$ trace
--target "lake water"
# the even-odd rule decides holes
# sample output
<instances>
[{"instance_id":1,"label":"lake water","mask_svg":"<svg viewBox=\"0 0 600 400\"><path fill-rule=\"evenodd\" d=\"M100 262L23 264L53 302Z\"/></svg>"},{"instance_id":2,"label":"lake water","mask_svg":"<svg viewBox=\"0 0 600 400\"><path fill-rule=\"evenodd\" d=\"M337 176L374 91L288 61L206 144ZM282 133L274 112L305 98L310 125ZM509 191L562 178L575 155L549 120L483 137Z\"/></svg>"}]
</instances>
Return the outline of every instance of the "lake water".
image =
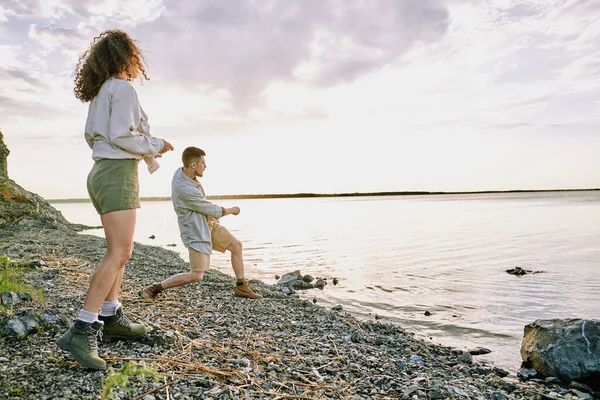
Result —
<instances>
[{"instance_id":1,"label":"lake water","mask_svg":"<svg viewBox=\"0 0 600 400\"><path fill-rule=\"evenodd\" d=\"M315 277L328 277L330 283L323 291L310 290L300 294L328 307L341 303L346 310L371 319L376 314L434 342L461 348L480 346L491 349L492 353L477 358L514 372L520 367L520 347L524 325L537 319L572 318L600 319L600 191L569 192L327 198L224 200L215 203L225 206L239 205L241 215L224 217L220 222L243 242L247 277L275 283L275 277L298 269ZM187 254L180 240L174 211L168 202L144 202L139 212L135 240L141 243L163 246L170 244L187 260ZM90 203L53 204L72 222L99 226L99 218ZM214 268L233 275L227 255L214 252L211 261ZM517 267L545 272L518 277L507 274L504 270ZM93 230L86 232L103 236L103 230ZM335 287L330 281L334 276L341 280Z\"/></svg>"}]
</instances>

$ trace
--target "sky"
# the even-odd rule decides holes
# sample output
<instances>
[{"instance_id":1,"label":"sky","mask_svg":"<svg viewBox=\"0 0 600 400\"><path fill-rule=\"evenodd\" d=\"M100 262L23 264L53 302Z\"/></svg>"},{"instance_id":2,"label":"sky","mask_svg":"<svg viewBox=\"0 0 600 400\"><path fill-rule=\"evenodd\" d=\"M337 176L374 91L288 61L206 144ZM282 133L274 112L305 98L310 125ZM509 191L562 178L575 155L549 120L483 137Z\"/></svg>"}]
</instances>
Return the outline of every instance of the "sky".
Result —
<instances>
[{"instance_id":1,"label":"sky","mask_svg":"<svg viewBox=\"0 0 600 400\"><path fill-rule=\"evenodd\" d=\"M455 191L600 188L600 0L288 0L284 1L228 0L199 1L195 0L0 0L0 128L11 151L8 161L9 176L22 186L47 198L87 198L86 177L94 162L83 135L88 106L73 96L73 80L77 61L96 35L107 29L124 29L138 44L147 60L149 81L134 84L155 136L167 139L176 149L160 160L161 168L151 176L140 163L141 196L169 196L172 174L180 165L180 154L187 145L205 149L208 168L202 181L208 194L406 191Z\"/></svg>"}]
</instances>

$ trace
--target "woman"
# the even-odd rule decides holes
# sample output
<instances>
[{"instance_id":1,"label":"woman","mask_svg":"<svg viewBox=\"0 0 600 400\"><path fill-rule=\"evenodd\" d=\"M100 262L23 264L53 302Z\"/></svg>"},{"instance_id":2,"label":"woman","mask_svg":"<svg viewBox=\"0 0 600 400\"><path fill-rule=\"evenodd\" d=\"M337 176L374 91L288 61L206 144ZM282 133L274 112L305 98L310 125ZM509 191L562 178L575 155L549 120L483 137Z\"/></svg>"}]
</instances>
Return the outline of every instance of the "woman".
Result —
<instances>
[{"instance_id":1,"label":"woman","mask_svg":"<svg viewBox=\"0 0 600 400\"><path fill-rule=\"evenodd\" d=\"M171 144L162 139L150 137L147 117L139 103L136 92L129 82L139 77L148 80L143 63L143 55L134 42L126 33L116 30L109 30L96 37L89 48L80 59L76 71L74 95L83 102L90 102L84 137L92 149L92 156L95 162L87 180L88 192L93 204L100 216L105 233L107 246L105 256L93 274L83 307L73 325L56 343L59 347L70 352L78 362L88 367L102 370L106 369L106 362L98 356L97 339L129 339L145 335L146 329L145 325L133 323L123 316L121 304L118 300L125 265L132 253L136 214L136 209L140 207L138 176L138 161L144 157L151 160L174 148Z\"/></svg>"}]
</instances>

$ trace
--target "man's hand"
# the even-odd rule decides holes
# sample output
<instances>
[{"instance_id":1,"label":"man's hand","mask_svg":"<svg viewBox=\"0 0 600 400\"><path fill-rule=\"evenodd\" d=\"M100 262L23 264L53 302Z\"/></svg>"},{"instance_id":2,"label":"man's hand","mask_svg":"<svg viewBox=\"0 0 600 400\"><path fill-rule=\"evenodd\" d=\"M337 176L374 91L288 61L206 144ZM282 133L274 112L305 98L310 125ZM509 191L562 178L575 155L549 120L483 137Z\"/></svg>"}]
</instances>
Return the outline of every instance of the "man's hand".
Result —
<instances>
[{"instance_id":1,"label":"man's hand","mask_svg":"<svg viewBox=\"0 0 600 400\"><path fill-rule=\"evenodd\" d=\"M228 209L228 214L238 215L240 212L240 208L236 206L237 207L232 207Z\"/></svg>"}]
</instances>

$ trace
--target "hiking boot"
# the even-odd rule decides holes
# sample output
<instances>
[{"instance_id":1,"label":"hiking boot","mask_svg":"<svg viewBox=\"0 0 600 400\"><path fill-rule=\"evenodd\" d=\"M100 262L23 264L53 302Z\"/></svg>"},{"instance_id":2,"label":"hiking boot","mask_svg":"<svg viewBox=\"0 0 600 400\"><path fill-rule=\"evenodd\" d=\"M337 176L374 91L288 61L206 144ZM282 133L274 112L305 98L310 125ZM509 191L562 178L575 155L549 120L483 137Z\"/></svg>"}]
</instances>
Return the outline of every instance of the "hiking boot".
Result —
<instances>
[{"instance_id":1,"label":"hiking boot","mask_svg":"<svg viewBox=\"0 0 600 400\"><path fill-rule=\"evenodd\" d=\"M248 281L244 279L243 283L241 285L237 285L235 289L234 295L238 297L244 297L252 299L259 299L263 298L263 296L252 291L248 284Z\"/></svg>"},{"instance_id":2,"label":"hiking boot","mask_svg":"<svg viewBox=\"0 0 600 400\"><path fill-rule=\"evenodd\" d=\"M153 301L154 301L159 294L163 291L162 287L160 283L156 283L152 285L144 288L138 292L139 296L146 300Z\"/></svg>"},{"instance_id":3,"label":"hiking boot","mask_svg":"<svg viewBox=\"0 0 600 400\"><path fill-rule=\"evenodd\" d=\"M128 318L123 315L123 311L121 305L116 309L116 314L112 316L104 316L100 315L99 319L104 322L104 328L101 340L105 341L123 339L133 339L144 335L147 329L145 325L131 322Z\"/></svg>"},{"instance_id":4,"label":"hiking boot","mask_svg":"<svg viewBox=\"0 0 600 400\"><path fill-rule=\"evenodd\" d=\"M58 347L71 353L76 360L81 364L93 369L102 370L106 370L106 362L98 356L98 345L97 338L102 336L103 322L99 321L95 321L92 323L85 322L80 320L76 320L71 328L68 329L63 336L58 339L56 343Z\"/></svg>"}]
</instances>

